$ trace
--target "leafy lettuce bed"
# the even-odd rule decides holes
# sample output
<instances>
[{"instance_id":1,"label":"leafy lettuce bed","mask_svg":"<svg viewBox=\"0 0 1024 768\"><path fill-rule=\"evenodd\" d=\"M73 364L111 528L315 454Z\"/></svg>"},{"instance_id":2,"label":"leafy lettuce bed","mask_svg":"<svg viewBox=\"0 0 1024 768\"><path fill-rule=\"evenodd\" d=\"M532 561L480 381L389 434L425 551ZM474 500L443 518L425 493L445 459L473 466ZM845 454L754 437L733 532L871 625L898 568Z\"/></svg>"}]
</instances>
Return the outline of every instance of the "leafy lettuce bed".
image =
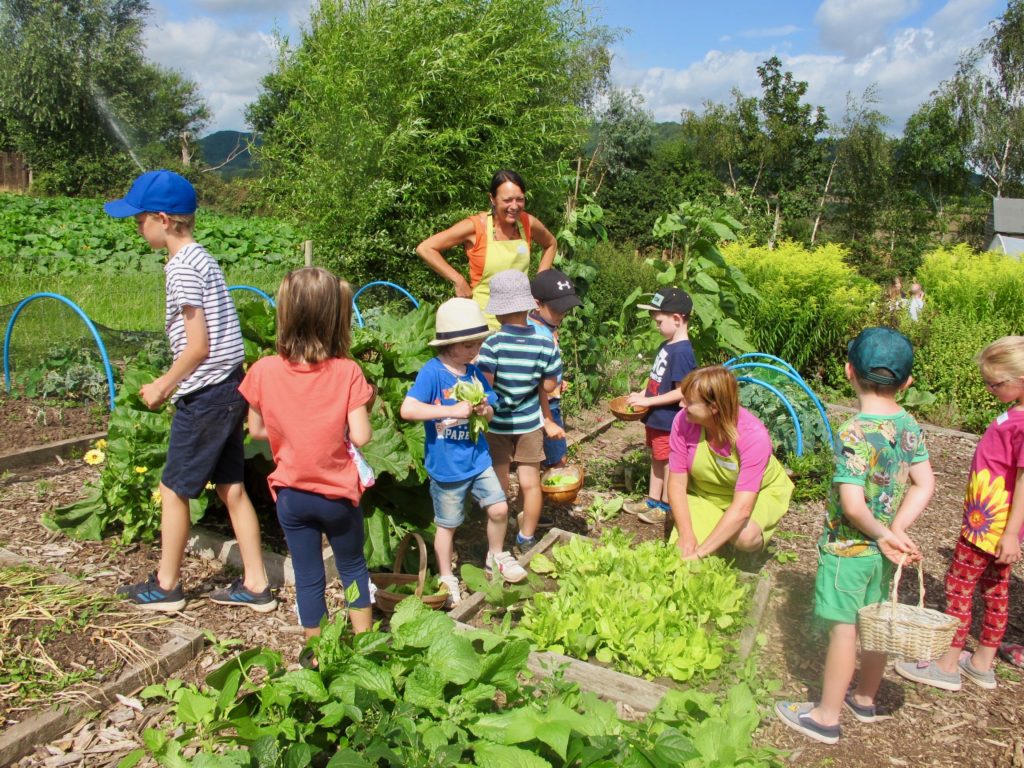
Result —
<instances>
[{"instance_id":1,"label":"leafy lettuce bed","mask_svg":"<svg viewBox=\"0 0 1024 768\"><path fill-rule=\"evenodd\" d=\"M286 671L278 653L260 648L245 651L208 676L202 688L173 680L144 690L142 697L167 700L172 706L166 730L147 729L142 736L146 747L126 756L118 765L128 768L139 762L147 750L162 766L206 768L264 766L362 768L372 766L524 768L632 766L636 768L675 768L679 766L738 766L761 768L781 765L776 749L752 746L752 735L759 722L758 706L746 685L735 685L721 701L699 691L670 691L655 712L639 723L620 721L614 706L555 678L533 684L523 681L529 645L525 640L485 632L459 633L450 618L409 599L400 603L392 620L390 634L374 631L352 637L345 632L343 620L326 626L316 648L317 668Z\"/></svg>"},{"instance_id":2,"label":"leafy lettuce bed","mask_svg":"<svg viewBox=\"0 0 1024 768\"><path fill-rule=\"evenodd\" d=\"M536 593L524 608L522 618L512 634L528 639L539 648L585 660L593 658L627 674L649 678L666 677L677 681L706 680L726 660L731 636L740 629L749 601L749 588L741 579L738 572L719 557L682 562L675 547L656 540L635 545L630 537L618 529L608 529L597 546L579 536L554 549L550 558L538 553L529 563L534 572L557 578L557 591Z\"/></svg>"}]
</instances>

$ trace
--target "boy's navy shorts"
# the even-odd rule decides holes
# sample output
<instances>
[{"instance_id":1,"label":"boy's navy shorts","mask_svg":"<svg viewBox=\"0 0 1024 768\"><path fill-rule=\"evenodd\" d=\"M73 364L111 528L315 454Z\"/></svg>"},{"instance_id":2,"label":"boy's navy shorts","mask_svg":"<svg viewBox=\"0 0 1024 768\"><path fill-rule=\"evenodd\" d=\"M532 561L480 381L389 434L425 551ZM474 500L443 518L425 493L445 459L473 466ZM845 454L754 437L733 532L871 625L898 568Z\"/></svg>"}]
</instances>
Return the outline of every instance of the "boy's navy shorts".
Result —
<instances>
[{"instance_id":1,"label":"boy's navy shorts","mask_svg":"<svg viewBox=\"0 0 1024 768\"><path fill-rule=\"evenodd\" d=\"M242 483L244 478L244 444L243 423L249 406L237 389L243 375L240 367L226 379L183 396L176 401L172 424L166 465L162 477L163 484L181 497L198 499L208 481L217 484Z\"/></svg>"}]
</instances>

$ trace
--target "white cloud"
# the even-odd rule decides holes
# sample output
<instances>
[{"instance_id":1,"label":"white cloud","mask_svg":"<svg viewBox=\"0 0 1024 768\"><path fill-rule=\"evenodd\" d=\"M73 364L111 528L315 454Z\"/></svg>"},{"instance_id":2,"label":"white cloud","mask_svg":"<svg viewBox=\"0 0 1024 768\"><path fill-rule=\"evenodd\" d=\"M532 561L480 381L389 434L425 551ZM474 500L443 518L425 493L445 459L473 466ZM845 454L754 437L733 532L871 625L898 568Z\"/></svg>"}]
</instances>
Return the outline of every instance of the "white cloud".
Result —
<instances>
[{"instance_id":1,"label":"white cloud","mask_svg":"<svg viewBox=\"0 0 1024 768\"><path fill-rule=\"evenodd\" d=\"M815 22L819 27L821 40L824 46L854 56L865 55L876 47L884 45L889 27L916 9L918 0L824 0L815 16Z\"/></svg>"},{"instance_id":2,"label":"white cloud","mask_svg":"<svg viewBox=\"0 0 1024 768\"><path fill-rule=\"evenodd\" d=\"M157 63L176 70L197 83L214 116L209 130L240 129L244 126L244 108L258 97L260 79L270 70L275 54L274 39L266 33L255 31L236 31L205 17L182 22L163 21L147 27L145 36L148 58Z\"/></svg>"},{"instance_id":3,"label":"white cloud","mask_svg":"<svg viewBox=\"0 0 1024 768\"><path fill-rule=\"evenodd\" d=\"M645 98L645 105L658 120L679 120L683 109L701 111L705 101L730 102L733 87L748 95L760 95L762 89L755 68L772 55L779 55L785 70L792 71L796 78L808 82L807 101L824 106L831 121L838 124L845 111L847 93L859 96L872 84L876 84L879 110L891 118L890 131L901 133L907 119L942 81L951 77L961 53L976 44L988 34L985 22L992 3L981 0L951 0L921 28L901 28L861 55L823 54L793 54L777 47L767 47L756 50L711 51L701 60L681 69L631 67L626 57L613 59L612 79L620 87L636 87Z\"/></svg>"}]
</instances>

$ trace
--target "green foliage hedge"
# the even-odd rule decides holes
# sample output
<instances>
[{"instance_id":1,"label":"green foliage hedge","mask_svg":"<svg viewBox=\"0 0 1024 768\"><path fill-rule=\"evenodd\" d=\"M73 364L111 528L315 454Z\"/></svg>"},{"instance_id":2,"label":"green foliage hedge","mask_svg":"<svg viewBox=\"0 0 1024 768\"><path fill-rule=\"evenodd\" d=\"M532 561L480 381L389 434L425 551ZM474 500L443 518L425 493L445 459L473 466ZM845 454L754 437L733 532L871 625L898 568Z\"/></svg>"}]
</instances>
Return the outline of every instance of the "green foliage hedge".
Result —
<instances>
[{"instance_id":1,"label":"green foliage hedge","mask_svg":"<svg viewBox=\"0 0 1024 768\"><path fill-rule=\"evenodd\" d=\"M843 386L840 362L845 360L846 344L866 323L879 290L877 286L859 275L845 262L846 252L839 246L830 244L811 250L793 242L784 242L774 249L739 243L725 244L721 250L728 263L739 268L761 297L745 297L741 302L739 318L756 350L780 356L808 377L823 379L832 386Z\"/></svg>"},{"instance_id":2,"label":"green foliage hedge","mask_svg":"<svg viewBox=\"0 0 1024 768\"><path fill-rule=\"evenodd\" d=\"M923 265L917 276L926 293L926 308L941 312L954 312L965 317L981 321L990 320L997 322L1002 329L1000 335L1021 334L1024 330L1024 264L1000 254L975 251L965 244L949 248L941 248L926 254Z\"/></svg>"}]
</instances>

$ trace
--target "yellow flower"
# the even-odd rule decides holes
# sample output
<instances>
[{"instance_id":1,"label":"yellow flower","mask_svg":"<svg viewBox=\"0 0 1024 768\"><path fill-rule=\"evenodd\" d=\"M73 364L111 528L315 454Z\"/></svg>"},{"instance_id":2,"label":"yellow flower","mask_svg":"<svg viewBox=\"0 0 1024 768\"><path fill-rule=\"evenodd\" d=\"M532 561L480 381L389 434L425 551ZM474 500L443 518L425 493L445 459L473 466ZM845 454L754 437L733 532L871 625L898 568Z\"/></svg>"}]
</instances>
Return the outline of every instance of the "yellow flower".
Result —
<instances>
[{"instance_id":1,"label":"yellow flower","mask_svg":"<svg viewBox=\"0 0 1024 768\"><path fill-rule=\"evenodd\" d=\"M151 497L151 501L155 504L159 505L162 501L162 497L160 491L157 489L152 492Z\"/></svg>"},{"instance_id":2,"label":"yellow flower","mask_svg":"<svg viewBox=\"0 0 1024 768\"><path fill-rule=\"evenodd\" d=\"M205 489L208 490L215 490L216 488L215 484L211 482L207 482L205 485Z\"/></svg>"},{"instance_id":3,"label":"yellow flower","mask_svg":"<svg viewBox=\"0 0 1024 768\"><path fill-rule=\"evenodd\" d=\"M148 467L142 466L136 466L135 468L135 472L139 474L144 474L148 472Z\"/></svg>"},{"instance_id":4,"label":"yellow flower","mask_svg":"<svg viewBox=\"0 0 1024 768\"><path fill-rule=\"evenodd\" d=\"M104 451L106 450L108 443L106 439L100 439L95 442L94 446L97 450Z\"/></svg>"},{"instance_id":5,"label":"yellow flower","mask_svg":"<svg viewBox=\"0 0 1024 768\"><path fill-rule=\"evenodd\" d=\"M101 450L97 449L93 449L86 452L83 459L88 465L98 465L104 462L105 458L105 453Z\"/></svg>"}]
</instances>

